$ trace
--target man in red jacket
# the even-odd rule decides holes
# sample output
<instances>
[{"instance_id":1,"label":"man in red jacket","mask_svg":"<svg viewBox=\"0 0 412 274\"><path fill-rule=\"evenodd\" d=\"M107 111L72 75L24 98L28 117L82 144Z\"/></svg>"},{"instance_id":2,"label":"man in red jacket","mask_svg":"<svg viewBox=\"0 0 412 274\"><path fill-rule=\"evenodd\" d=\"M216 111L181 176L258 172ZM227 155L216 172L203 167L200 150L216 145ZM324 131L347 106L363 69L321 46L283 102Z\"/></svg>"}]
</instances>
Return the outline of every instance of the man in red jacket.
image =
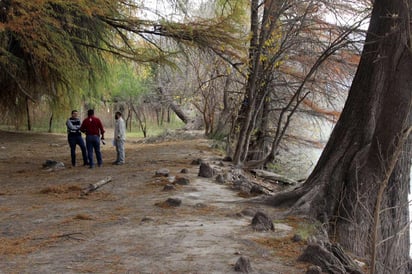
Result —
<instances>
[{"instance_id":1,"label":"man in red jacket","mask_svg":"<svg viewBox=\"0 0 412 274\"><path fill-rule=\"evenodd\" d=\"M89 108L88 113L88 117L85 119L83 121L80 128L80 131L86 133L86 145L87 149L90 168L94 168L93 154L93 150L95 151L97 163L98 166L101 167L103 163L102 159L102 155L100 149L100 140L104 140L104 133L105 131L101 122L100 119L94 116L94 110Z\"/></svg>"}]
</instances>

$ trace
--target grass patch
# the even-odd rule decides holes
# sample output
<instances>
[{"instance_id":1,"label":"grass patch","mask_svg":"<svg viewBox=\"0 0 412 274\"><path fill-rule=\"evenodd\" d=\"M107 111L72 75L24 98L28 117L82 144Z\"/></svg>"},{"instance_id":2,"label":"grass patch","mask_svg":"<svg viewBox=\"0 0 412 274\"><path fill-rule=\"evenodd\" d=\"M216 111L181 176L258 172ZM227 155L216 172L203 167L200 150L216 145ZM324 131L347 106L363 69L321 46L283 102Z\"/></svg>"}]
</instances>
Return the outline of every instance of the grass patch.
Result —
<instances>
[{"instance_id":1,"label":"grass patch","mask_svg":"<svg viewBox=\"0 0 412 274\"><path fill-rule=\"evenodd\" d=\"M182 128L185 124L183 122L177 119L171 119L173 120L169 123L164 122L162 125L157 125L157 123L148 123L147 126L147 131L146 129L147 136L145 137L154 137L159 136L164 134L169 130L174 130ZM128 129L126 134L128 138L144 138L143 132L140 129L136 124L132 129L131 133Z\"/></svg>"},{"instance_id":2,"label":"grass patch","mask_svg":"<svg viewBox=\"0 0 412 274\"><path fill-rule=\"evenodd\" d=\"M74 192L79 192L83 189L79 186L75 185L70 185L72 186L49 186L42 189L39 193L42 194L60 194Z\"/></svg>"},{"instance_id":3,"label":"grass patch","mask_svg":"<svg viewBox=\"0 0 412 274\"><path fill-rule=\"evenodd\" d=\"M57 195L68 194L73 194L80 195L80 193L82 190L82 188L80 186L76 185L65 186L59 185L61 186L49 186L44 188L39 191L40 194L53 194Z\"/></svg>"},{"instance_id":4,"label":"grass patch","mask_svg":"<svg viewBox=\"0 0 412 274\"><path fill-rule=\"evenodd\" d=\"M320 224L317 222L312 221L304 218L294 217L296 216L290 216L287 218L274 221L274 223L282 223L286 224L290 226L294 229L294 234L299 236L305 241L311 236L315 234L318 230Z\"/></svg>"},{"instance_id":5,"label":"grass patch","mask_svg":"<svg viewBox=\"0 0 412 274\"><path fill-rule=\"evenodd\" d=\"M299 269L302 269L303 273L311 264L303 262L298 262L297 259L301 254L303 250L306 246L306 241L294 242L292 240L292 236L281 238L266 238L254 239L255 242L268 248L272 250L275 256L288 264L290 264Z\"/></svg>"}]
</instances>

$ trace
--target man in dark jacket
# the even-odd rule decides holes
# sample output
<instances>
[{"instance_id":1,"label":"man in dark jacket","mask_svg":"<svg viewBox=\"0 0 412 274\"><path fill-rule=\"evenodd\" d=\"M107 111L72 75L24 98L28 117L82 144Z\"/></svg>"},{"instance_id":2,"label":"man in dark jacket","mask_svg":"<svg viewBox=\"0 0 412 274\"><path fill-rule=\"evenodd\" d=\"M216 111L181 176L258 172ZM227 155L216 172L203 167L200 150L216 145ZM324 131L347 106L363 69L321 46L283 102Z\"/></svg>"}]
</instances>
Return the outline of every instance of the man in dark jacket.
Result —
<instances>
[{"instance_id":1,"label":"man in dark jacket","mask_svg":"<svg viewBox=\"0 0 412 274\"><path fill-rule=\"evenodd\" d=\"M78 118L78 114L77 110L73 110L71 113L71 117L67 119L66 123L68 136L68 142L70 146L71 158L71 162L73 167L76 166L76 146L77 144L80 148L82 153L83 159L83 164L87 166L88 162L86 151L86 147L85 144L81 135L80 129L81 123L80 119Z\"/></svg>"},{"instance_id":2,"label":"man in dark jacket","mask_svg":"<svg viewBox=\"0 0 412 274\"><path fill-rule=\"evenodd\" d=\"M89 108L88 113L88 118L84 119L79 130L86 133L86 145L87 149L90 168L94 168L93 153L93 149L96 155L97 164L100 168L103 165L102 156L100 149L100 140L104 140L104 133L105 131L101 122L100 119L94 116L94 110Z\"/></svg>"}]
</instances>

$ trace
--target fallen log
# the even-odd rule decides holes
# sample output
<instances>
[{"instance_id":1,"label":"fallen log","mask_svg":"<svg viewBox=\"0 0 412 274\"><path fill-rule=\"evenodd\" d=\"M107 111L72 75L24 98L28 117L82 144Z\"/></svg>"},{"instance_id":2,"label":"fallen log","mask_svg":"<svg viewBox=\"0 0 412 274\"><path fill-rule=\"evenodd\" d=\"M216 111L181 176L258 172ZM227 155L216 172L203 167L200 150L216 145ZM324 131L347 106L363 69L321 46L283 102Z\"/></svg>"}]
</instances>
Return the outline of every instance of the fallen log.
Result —
<instances>
[{"instance_id":1,"label":"fallen log","mask_svg":"<svg viewBox=\"0 0 412 274\"><path fill-rule=\"evenodd\" d=\"M264 170L256 169L252 169L251 172L252 173L259 177L272 181L279 182L285 184L292 185L296 185L298 182L285 176L275 173Z\"/></svg>"},{"instance_id":2,"label":"fallen log","mask_svg":"<svg viewBox=\"0 0 412 274\"><path fill-rule=\"evenodd\" d=\"M93 184L89 184L87 187L82 190L81 196L87 195L92 192L96 190L106 184L112 181L112 177L110 176L107 177Z\"/></svg>"}]
</instances>

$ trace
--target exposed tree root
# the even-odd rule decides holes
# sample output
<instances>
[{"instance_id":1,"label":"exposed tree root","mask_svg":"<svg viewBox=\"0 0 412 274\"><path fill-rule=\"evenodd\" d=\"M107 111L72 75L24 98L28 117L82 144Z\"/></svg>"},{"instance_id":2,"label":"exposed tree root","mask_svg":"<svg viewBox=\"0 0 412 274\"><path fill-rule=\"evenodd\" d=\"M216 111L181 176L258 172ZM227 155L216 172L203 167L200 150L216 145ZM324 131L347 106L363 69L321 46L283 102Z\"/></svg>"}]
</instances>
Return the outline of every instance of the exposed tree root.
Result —
<instances>
[{"instance_id":1,"label":"exposed tree root","mask_svg":"<svg viewBox=\"0 0 412 274\"><path fill-rule=\"evenodd\" d=\"M356 264L344 251L339 244L332 244L328 242L320 241L310 243L304 251L302 255L297 259L300 261L309 262L313 264L321 267L323 272L337 274L351 273L354 274L361 274L363 273Z\"/></svg>"}]
</instances>

